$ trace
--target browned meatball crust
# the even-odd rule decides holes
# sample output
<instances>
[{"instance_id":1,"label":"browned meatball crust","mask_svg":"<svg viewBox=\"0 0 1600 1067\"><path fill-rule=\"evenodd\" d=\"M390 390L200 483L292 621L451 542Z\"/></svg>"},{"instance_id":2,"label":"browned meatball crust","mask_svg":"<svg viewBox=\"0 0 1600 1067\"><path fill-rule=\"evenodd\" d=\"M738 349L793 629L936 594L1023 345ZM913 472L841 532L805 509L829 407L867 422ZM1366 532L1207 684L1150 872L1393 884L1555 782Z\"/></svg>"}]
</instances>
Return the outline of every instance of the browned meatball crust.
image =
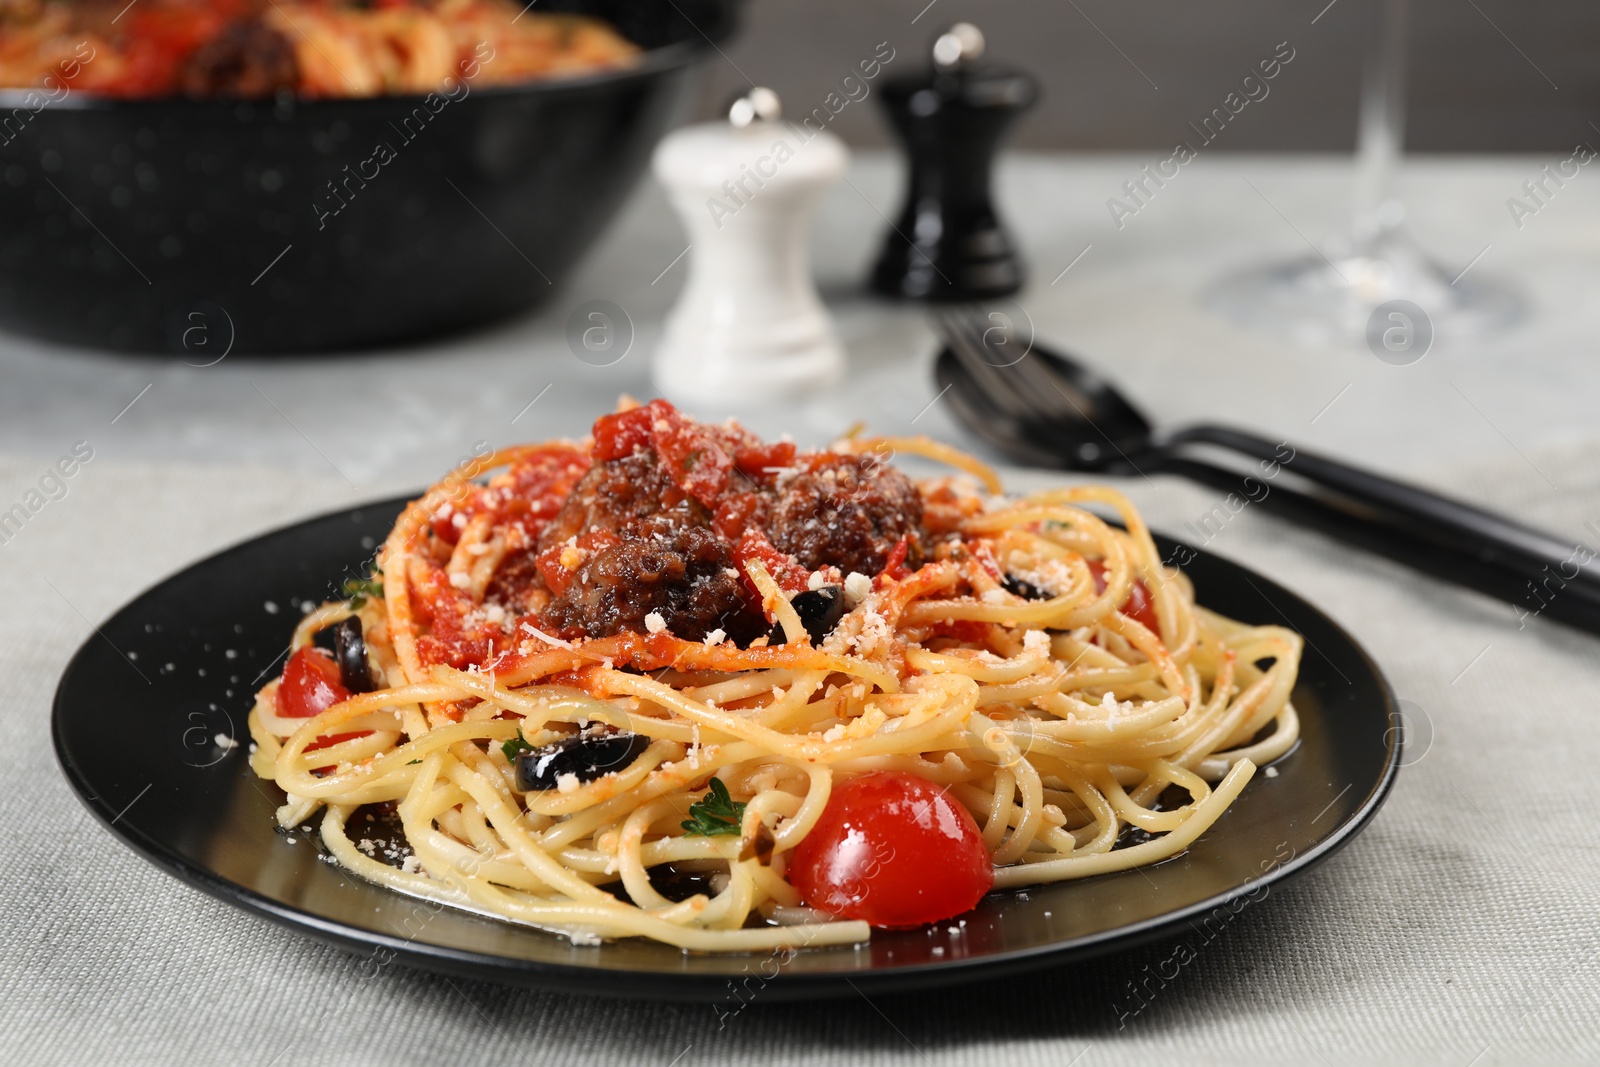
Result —
<instances>
[{"instance_id":1,"label":"browned meatball crust","mask_svg":"<svg viewBox=\"0 0 1600 1067\"><path fill-rule=\"evenodd\" d=\"M873 456L832 455L821 459L782 485L763 517L767 534L775 548L793 555L803 566L813 570L832 564L846 574L857 572L871 576L882 570L896 543L904 537L916 538L922 518L922 498L915 485L904 475Z\"/></svg>"},{"instance_id":2,"label":"browned meatball crust","mask_svg":"<svg viewBox=\"0 0 1600 1067\"><path fill-rule=\"evenodd\" d=\"M617 532L622 540L596 551L579 567L573 582L547 606L541 618L546 627L568 639L582 636L597 638L624 632L647 632L646 616L657 612L673 636L696 641L719 629L742 644L765 630L764 619L752 604L726 544L706 526L697 524L689 507L682 505L671 510L628 522Z\"/></svg>"}]
</instances>

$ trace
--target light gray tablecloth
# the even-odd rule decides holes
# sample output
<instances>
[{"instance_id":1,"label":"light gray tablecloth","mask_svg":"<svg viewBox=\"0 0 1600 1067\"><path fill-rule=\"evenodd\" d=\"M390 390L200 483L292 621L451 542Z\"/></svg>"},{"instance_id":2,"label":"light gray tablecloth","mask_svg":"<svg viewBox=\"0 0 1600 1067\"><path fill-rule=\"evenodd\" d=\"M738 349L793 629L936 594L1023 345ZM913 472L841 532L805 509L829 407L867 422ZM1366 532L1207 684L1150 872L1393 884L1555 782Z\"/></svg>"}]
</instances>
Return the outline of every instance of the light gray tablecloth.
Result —
<instances>
[{"instance_id":1,"label":"light gray tablecloth","mask_svg":"<svg viewBox=\"0 0 1600 1067\"><path fill-rule=\"evenodd\" d=\"M341 481L262 470L130 465L96 457L1 550L0 822L8 847L0 897L0 1060L18 1063L571 1063L1010 1062L1060 1065L1158 1061L1227 1064L1396 1062L1448 1065L1592 1061L1600 1054L1592 1001L1599 990L1600 896L1592 809L1598 641L1536 620L1521 630L1511 608L1441 586L1246 509L1211 544L1320 603L1373 651L1423 726L1390 802L1363 836L1322 868L1252 906L1213 940L1192 936L1196 957L1130 1018L1128 986L1175 955L1174 943L973 988L806 1005L754 1004L729 1019L709 1007L608 1003L446 979L392 965L367 978L355 958L236 911L178 883L115 843L71 798L48 745L49 700L58 674L91 625L151 580L216 546L355 496ZM1590 452L1567 450L1529 456L1563 491L1556 497L1519 456L1460 478L1457 487L1591 543L1600 508L1600 473ZM1216 503L1210 492L1168 481L1125 483L1159 528L1178 529ZM0 501L18 500L42 473L37 461L0 462Z\"/></svg>"},{"instance_id":2,"label":"light gray tablecloth","mask_svg":"<svg viewBox=\"0 0 1600 1067\"><path fill-rule=\"evenodd\" d=\"M1600 642L1535 619L1522 630L1511 608L1437 584L1246 509L1208 547L1257 568L1324 607L1369 646L1432 739L1370 829L1330 863L1245 911L1131 1019L1127 988L1174 955L1173 944L977 988L805 1006L757 1002L724 1024L710 1007L589 1002L439 978L391 965L367 980L353 958L214 902L143 863L101 830L70 796L48 745L49 700L60 671L94 624L158 578L225 544L311 512L424 484L473 445L577 433L622 390L648 395L647 355L682 276L683 237L650 187L545 313L468 337L392 354L226 362L205 369L0 339L0 512L23 500L57 458L85 439L96 456L0 550L0 828L0 1063L565 1064L925 1063L1516 1064L1600 1061L1600 867L1593 806ZM1516 281L1534 309L1523 328L1476 345L1443 342L1415 367L1387 367L1364 350L1310 350L1239 332L1201 309L1203 285L1231 266L1305 252L1341 224L1350 173L1338 160L1206 156L1117 231L1104 202L1155 156L1015 157L1002 170L1001 189L1036 272L1022 300L1046 340L1072 347L1120 379L1165 422L1215 415L1489 501L1593 545L1600 544L1600 376L1592 295L1600 284L1600 209L1580 180L1518 230L1503 205L1548 159L1436 160L1410 164L1402 184L1418 234L1449 265ZM879 430L960 438L927 373L928 335L916 311L869 302L854 290L896 199L894 168L868 157L823 208L816 268L853 360L850 388L823 400L743 414L759 429L815 442L863 417ZM593 297L621 303L639 328L634 354L610 369L579 365L563 340L568 312ZM1126 483L1158 528L1178 531L1212 510L1215 495L1176 482Z\"/></svg>"}]
</instances>

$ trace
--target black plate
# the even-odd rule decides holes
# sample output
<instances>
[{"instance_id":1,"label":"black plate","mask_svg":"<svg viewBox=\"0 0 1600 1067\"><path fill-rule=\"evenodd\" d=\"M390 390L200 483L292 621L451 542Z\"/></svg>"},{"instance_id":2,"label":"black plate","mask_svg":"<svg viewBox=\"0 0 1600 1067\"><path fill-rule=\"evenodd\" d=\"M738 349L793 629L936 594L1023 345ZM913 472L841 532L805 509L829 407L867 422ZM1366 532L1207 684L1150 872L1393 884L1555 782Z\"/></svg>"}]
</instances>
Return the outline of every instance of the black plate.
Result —
<instances>
[{"instance_id":1,"label":"black plate","mask_svg":"<svg viewBox=\"0 0 1600 1067\"><path fill-rule=\"evenodd\" d=\"M484 979L615 996L718 1001L737 996L729 982L759 983L772 1000L953 983L1087 957L1161 935L1185 923L1225 922L1274 882L1307 869L1351 839L1381 805L1396 773L1400 752L1399 718L1391 690L1373 662L1344 630L1295 594L1228 561L1201 552L1187 568L1203 604L1240 620L1288 625L1306 636L1307 646L1294 699L1303 719L1301 743L1277 763L1278 777L1258 773L1235 803L1187 853L1153 867L988 897L962 920L908 932L877 932L868 947L803 951L787 960L747 955L693 955L643 939L575 947L566 938L433 905L363 882L322 859L313 833L279 834L271 817L283 794L248 769L246 717L254 690L272 674L304 601L328 598L369 559L405 501L394 500L307 520L215 555L160 583L112 617L74 656L57 690L52 727L57 755L71 784L93 814L149 861L223 900L346 947L398 957L417 966ZM212 742L219 732L242 741L226 753Z\"/></svg>"},{"instance_id":2,"label":"black plate","mask_svg":"<svg viewBox=\"0 0 1600 1067\"><path fill-rule=\"evenodd\" d=\"M175 354L200 367L229 354L320 350L403 341L477 324L533 307L553 293L627 198L658 139L690 102L696 86L692 65L732 31L739 0L544 0L539 7L601 16L647 51L630 67L575 78L450 88L454 100L397 95L355 99L235 101L178 99L118 100L75 91L42 108L28 90L0 90L0 246L0 328L72 344Z\"/></svg>"}]
</instances>

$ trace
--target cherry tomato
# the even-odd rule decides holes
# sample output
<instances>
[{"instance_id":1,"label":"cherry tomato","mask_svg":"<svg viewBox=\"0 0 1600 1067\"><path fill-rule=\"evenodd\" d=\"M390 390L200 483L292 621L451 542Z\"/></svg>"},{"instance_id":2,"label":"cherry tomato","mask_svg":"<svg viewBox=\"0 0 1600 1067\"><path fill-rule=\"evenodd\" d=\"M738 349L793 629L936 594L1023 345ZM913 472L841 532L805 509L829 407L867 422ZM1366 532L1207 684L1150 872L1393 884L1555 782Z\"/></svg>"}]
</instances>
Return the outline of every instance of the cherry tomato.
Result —
<instances>
[{"instance_id":1,"label":"cherry tomato","mask_svg":"<svg viewBox=\"0 0 1600 1067\"><path fill-rule=\"evenodd\" d=\"M849 919L862 919L882 929L912 927L950 918L970 910L993 885L993 866L975 821L965 808L939 787L915 775L898 772L874 772L836 785L818 822L792 853L787 876L809 906Z\"/></svg>"},{"instance_id":2,"label":"cherry tomato","mask_svg":"<svg viewBox=\"0 0 1600 1067\"><path fill-rule=\"evenodd\" d=\"M652 417L648 407L638 407L625 411L602 416L593 424L594 456L597 461L608 461L631 455L638 450L651 448L653 440Z\"/></svg>"},{"instance_id":3,"label":"cherry tomato","mask_svg":"<svg viewBox=\"0 0 1600 1067\"><path fill-rule=\"evenodd\" d=\"M327 653L314 646L306 646L293 654L287 662L275 696L278 715L283 717L308 718L315 716L335 704L350 698L351 694L341 683L337 665ZM368 731L318 736L304 751L314 751L354 738L368 736ZM313 773L320 774L331 769L330 767L313 768Z\"/></svg>"},{"instance_id":4,"label":"cherry tomato","mask_svg":"<svg viewBox=\"0 0 1600 1067\"><path fill-rule=\"evenodd\" d=\"M1160 635L1160 628L1149 589L1142 580L1136 579L1132 584L1128 598L1119 609L1123 614L1135 620L1155 634ZM1089 560L1088 565L1094 580L1097 593L1103 592L1107 584L1105 577L1106 568L1100 560Z\"/></svg>"},{"instance_id":5,"label":"cherry tomato","mask_svg":"<svg viewBox=\"0 0 1600 1067\"><path fill-rule=\"evenodd\" d=\"M338 668L331 656L322 650L309 645L295 652L288 660L276 693L277 712L281 717L309 718L319 714L335 704L349 699L351 695L341 682Z\"/></svg>"},{"instance_id":6,"label":"cherry tomato","mask_svg":"<svg viewBox=\"0 0 1600 1067\"><path fill-rule=\"evenodd\" d=\"M557 443L543 447L512 464L488 485L463 484L457 498L441 505L429 521L435 536L452 546L457 543L466 524L477 516L488 515L494 526L515 524L530 538L536 539L548 523L562 508L574 487L590 468L591 458L578 448ZM460 475L465 468L458 467L451 477Z\"/></svg>"},{"instance_id":7,"label":"cherry tomato","mask_svg":"<svg viewBox=\"0 0 1600 1067\"><path fill-rule=\"evenodd\" d=\"M711 431L683 415L666 400L656 399L646 406L652 420L653 446L662 469L684 493L710 508L716 508L718 499L727 487L734 468L733 459Z\"/></svg>"},{"instance_id":8,"label":"cherry tomato","mask_svg":"<svg viewBox=\"0 0 1600 1067\"><path fill-rule=\"evenodd\" d=\"M335 744L352 739L369 736L370 732L348 732L321 736L305 747L305 751L313 751L329 747ZM328 768L318 768L323 771Z\"/></svg>"},{"instance_id":9,"label":"cherry tomato","mask_svg":"<svg viewBox=\"0 0 1600 1067\"><path fill-rule=\"evenodd\" d=\"M735 464L740 471L758 482L767 483L777 476L774 468L787 468L794 464L797 448L793 443L783 441L768 443L756 441L737 446L734 452Z\"/></svg>"},{"instance_id":10,"label":"cherry tomato","mask_svg":"<svg viewBox=\"0 0 1600 1067\"><path fill-rule=\"evenodd\" d=\"M463 527L467 519L467 513L453 504L447 504L439 508L428 522L435 536L452 546L458 542L461 534L461 528L455 525L456 516L461 516Z\"/></svg>"},{"instance_id":11,"label":"cherry tomato","mask_svg":"<svg viewBox=\"0 0 1600 1067\"><path fill-rule=\"evenodd\" d=\"M913 571L906 564L910 546L909 538L903 536L895 545L889 555L881 573L892 580L899 581L903 580Z\"/></svg>"},{"instance_id":12,"label":"cherry tomato","mask_svg":"<svg viewBox=\"0 0 1600 1067\"><path fill-rule=\"evenodd\" d=\"M747 529L735 545L733 554L736 567L747 575L746 564L752 560L761 562L781 589L788 593L795 594L808 588L810 573L791 556L777 550L762 532L756 529ZM758 604L761 599L761 593L746 576L745 585Z\"/></svg>"},{"instance_id":13,"label":"cherry tomato","mask_svg":"<svg viewBox=\"0 0 1600 1067\"><path fill-rule=\"evenodd\" d=\"M755 492L731 492L724 495L720 500L712 521L714 531L727 542L737 544L751 525L759 525L765 508L771 499L765 495Z\"/></svg>"}]
</instances>

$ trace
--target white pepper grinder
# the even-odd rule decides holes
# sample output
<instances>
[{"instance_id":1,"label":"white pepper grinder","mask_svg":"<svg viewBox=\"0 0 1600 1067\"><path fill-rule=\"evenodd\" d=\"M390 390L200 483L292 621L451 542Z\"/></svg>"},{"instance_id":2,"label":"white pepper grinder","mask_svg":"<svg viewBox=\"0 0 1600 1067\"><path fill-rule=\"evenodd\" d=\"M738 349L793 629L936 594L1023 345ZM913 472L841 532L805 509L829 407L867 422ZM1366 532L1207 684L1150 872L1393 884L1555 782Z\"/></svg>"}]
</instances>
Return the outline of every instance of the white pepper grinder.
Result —
<instances>
[{"instance_id":1,"label":"white pepper grinder","mask_svg":"<svg viewBox=\"0 0 1600 1067\"><path fill-rule=\"evenodd\" d=\"M836 382L843 374L844 356L809 272L809 228L818 200L844 173L849 151L833 133L779 124L779 99L770 89L756 88L732 103L727 120L683 128L664 139L654 154L653 168L688 230L691 245L688 282L667 322L652 368L655 386L670 399L721 406L777 401Z\"/></svg>"}]
</instances>

